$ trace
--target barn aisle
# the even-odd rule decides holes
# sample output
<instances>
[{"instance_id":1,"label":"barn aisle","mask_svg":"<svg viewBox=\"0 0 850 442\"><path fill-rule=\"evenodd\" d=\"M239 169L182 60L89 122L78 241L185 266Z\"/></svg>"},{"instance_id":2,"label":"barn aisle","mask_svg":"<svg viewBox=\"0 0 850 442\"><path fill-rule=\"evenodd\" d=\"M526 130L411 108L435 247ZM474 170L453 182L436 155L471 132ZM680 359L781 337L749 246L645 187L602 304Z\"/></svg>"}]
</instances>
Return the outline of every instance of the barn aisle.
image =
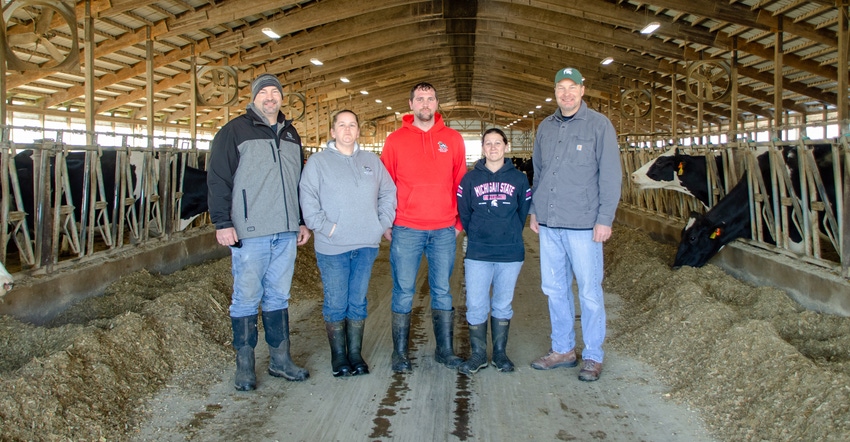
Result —
<instances>
[{"instance_id":1,"label":"barn aisle","mask_svg":"<svg viewBox=\"0 0 850 442\"><path fill-rule=\"evenodd\" d=\"M546 301L539 288L538 242L535 234L526 228L527 257L516 291L508 352L518 369L513 373L499 373L491 366L468 378L433 361L434 342L427 291L427 276L421 271L413 310L411 352L415 371L405 375L391 373L390 301L392 288L387 246L384 242L373 272L363 353L372 374L348 378L333 378L330 371L330 358L319 302L295 303L291 310L293 329L293 357L312 371L310 379L302 383L293 383L270 377L265 371L268 356L264 345L258 345L258 389L253 392L236 392L231 385L232 366L222 367L222 382L188 397L176 387L163 391L149 407L153 414L133 440L278 441L389 440L413 441L424 440L507 440L711 441L695 412L664 398L667 391L652 367L608 350L602 379L592 384L577 380L578 368L538 371L530 368L529 362L547 350L549 328ZM463 356L468 353L462 291L462 254L459 249L452 284L456 311L455 350ZM609 321L616 318L620 301L615 294L606 293Z\"/></svg>"}]
</instances>

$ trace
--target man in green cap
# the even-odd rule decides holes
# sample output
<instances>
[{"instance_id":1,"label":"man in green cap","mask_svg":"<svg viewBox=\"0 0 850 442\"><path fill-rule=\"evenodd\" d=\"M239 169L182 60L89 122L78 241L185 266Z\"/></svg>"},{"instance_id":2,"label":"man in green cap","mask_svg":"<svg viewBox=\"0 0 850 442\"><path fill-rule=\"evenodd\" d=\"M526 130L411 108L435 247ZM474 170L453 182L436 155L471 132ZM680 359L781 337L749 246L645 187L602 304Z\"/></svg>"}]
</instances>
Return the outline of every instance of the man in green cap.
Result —
<instances>
[{"instance_id":1,"label":"man in green cap","mask_svg":"<svg viewBox=\"0 0 850 442\"><path fill-rule=\"evenodd\" d=\"M543 370L578 365L574 325L575 311L572 284L574 276L577 283L581 314L582 336L584 343L579 380L596 381L601 374L604 353L602 347L606 331L606 319L602 287L603 269L603 242L610 238L615 213L620 197L622 175L616 134L613 125L607 117L589 108L582 98L585 92L583 76L576 68L566 67L555 74L555 94L559 109L539 124L533 150L534 178L532 204L530 212L530 229L539 234L542 290L548 297L551 327L551 350L532 363L533 368Z\"/></svg>"}]
</instances>

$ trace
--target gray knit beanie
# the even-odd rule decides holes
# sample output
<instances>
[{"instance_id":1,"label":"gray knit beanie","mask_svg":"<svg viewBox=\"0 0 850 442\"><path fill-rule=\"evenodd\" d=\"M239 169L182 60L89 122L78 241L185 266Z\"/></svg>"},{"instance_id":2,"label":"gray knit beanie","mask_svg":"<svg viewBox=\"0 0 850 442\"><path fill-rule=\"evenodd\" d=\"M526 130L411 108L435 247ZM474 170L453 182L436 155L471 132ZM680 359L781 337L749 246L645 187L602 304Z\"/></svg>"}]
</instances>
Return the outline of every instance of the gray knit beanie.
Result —
<instances>
[{"instance_id":1,"label":"gray knit beanie","mask_svg":"<svg viewBox=\"0 0 850 442\"><path fill-rule=\"evenodd\" d=\"M264 88L270 86L276 86L282 97L283 93L281 84L276 76L272 74L262 74L254 80L251 86L252 92L252 101L254 101L259 91Z\"/></svg>"}]
</instances>

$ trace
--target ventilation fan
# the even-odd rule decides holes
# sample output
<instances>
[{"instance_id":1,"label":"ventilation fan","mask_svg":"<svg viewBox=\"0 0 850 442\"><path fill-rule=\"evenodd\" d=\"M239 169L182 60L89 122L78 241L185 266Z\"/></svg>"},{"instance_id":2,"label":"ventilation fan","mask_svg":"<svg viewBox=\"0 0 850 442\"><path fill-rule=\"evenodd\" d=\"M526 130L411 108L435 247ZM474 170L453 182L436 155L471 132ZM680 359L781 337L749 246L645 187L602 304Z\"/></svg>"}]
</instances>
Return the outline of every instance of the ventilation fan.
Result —
<instances>
[{"instance_id":1,"label":"ventilation fan","mask_svg":"<svg viewBox=\"0 0 850 442\"><path fill-rule=\"evenodd\" d=\"M238 100L238 75L235 68L227 66L204 66L197 71L196 92L196 101L199 106L222 107L236 104Z\"/></svg>"},{"instance_id":2,"label":"ventilation fan","mask_svg":"<svg viewBox=\"0 0 850 442\"><path fill-rule=\"evenodd\" d=\"M649 92L643 89L627 89L621 94L620 105L622 115L631 118L638 118L646 116L650 111L652 107L652 98Z\"/></svg>"},{"instance_id":3,"label":"ventilation fan","mask_svg":"<svg viewBox=\"0 0 850 442\"><path fill-rule=\"evenodd\" d=\"M4 26L0 37L5 51L8 69L19 71L61 71L70 72L79 70L79 52L76 17L74 8L66 3L58 0L15 0L7 6L3 13ZM57 29L69 29L69 36L58 34ZM60 22L53 26L55 20Z\"/></svg>"},{"instance_id":4,"label":"ventilation fan","mask_svg":"<svg viewBox=\"0 0 850 442\"><path fill-rule=\"evenodd\" d=\"M692 63L688 68L687 73L687 83L686 94L687 98L693 102L713 102L726 101L729 97L732 85L731 70L727 63L713 60L703 60Z\"/></svg>"},{"instance_id":5,"label":"ventilation fan","mask_svg":"<svg viewBox=\"0 0 850 442\"><path fill-rule=\"evenodd\" d=\"M284 104L286 108L285 114L292 120L300 120L304 117L306 109L306 100L303 94L292 92L294 93L286 93L284 99Z\"/></svg>"}]
</instances>

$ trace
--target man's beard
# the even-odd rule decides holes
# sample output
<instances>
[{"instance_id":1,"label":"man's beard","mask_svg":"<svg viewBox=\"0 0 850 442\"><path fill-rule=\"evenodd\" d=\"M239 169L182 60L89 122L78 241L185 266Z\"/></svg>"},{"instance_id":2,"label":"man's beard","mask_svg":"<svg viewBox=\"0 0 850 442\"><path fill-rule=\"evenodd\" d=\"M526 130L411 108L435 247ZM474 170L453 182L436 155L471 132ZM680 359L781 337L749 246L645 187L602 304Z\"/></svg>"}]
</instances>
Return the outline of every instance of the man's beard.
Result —
<instances>
[{"instance_id":1,"label":"man's beard","mask_svg":"<svg viewBox=\"0 0 850 442\"><path fill-rule=\"evenodd\" d=\"M417 114L417 118L421 121L427 122L432 120L434 116L433 112L424 113L427 111L419 111Z\"/></svg>"}]
</instances>

